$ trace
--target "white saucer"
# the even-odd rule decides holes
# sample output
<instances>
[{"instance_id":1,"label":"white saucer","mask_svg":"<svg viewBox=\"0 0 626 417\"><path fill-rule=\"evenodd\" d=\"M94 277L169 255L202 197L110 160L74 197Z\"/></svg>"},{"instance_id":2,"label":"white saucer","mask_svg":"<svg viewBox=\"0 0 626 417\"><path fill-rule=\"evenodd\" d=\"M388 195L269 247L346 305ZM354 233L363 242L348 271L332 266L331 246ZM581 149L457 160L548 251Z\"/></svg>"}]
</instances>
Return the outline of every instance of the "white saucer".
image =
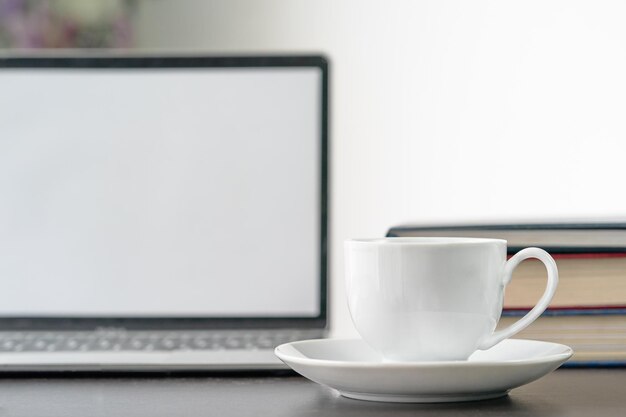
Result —
<instances>
[{"instance_id":1,"label":"white saucer","mask_svg":"<svg viewBox=\"0 0 626 417\"><path fill-rule=\"evenodd\" d=\"M396 402L449 402L481 400L504 396L512 389L533 381L553 371L570 358L573 352L568 346L548 342L514 339L505 340L487 351L477 351L466 361L434 362L405 362L401 363L383 362L380 355L361 340L320 339L286 343L274 349L277 356L297 372L313 381L335 389L343 396L362 400Z\"/></svg>"}]
</instances>

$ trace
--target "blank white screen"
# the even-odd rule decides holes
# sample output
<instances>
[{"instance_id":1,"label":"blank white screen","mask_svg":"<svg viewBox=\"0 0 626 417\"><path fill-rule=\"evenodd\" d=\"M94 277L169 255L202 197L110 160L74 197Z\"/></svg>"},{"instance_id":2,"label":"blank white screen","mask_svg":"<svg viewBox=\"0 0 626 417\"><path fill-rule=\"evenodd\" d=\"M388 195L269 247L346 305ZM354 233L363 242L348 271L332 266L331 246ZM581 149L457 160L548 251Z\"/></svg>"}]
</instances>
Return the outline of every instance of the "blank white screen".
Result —
<instances>
[{"instance_id":1,"label":"blank white screen","mask_svg":"<svg viewBox=\"0 0 626 417\"><path fill-rule=\"evenodd\" d=\"M52 69L0 70L0 315L6 316L264 316L317 316L319 312L319 204L320 70L312 68L223 69L118 69L104 70Z\"/></svg>"}]
</instances>

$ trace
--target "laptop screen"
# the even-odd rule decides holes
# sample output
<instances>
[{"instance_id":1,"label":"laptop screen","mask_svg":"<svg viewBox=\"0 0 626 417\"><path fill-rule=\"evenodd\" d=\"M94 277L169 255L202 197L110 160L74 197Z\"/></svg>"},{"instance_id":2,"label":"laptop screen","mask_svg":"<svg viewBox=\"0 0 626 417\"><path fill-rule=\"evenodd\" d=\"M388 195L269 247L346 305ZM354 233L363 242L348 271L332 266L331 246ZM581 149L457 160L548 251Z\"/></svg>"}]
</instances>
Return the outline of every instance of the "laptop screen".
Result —
<instances>
[{"instance_id":1,"label":"laptop screen","mask_svg":"<svg viewBox=\"0 0 626 417\"><path fill-rule=\"evenodd\" d=\"M253 59L231 65L218 60L174 60L126 60L92 60L57 62L50 60L0 68L0 305L0 318L319 318L323 308L324 242L322 150L325 73L319 65L281 65L280 59L256 67Z\"/></svg>"}]
</instances>

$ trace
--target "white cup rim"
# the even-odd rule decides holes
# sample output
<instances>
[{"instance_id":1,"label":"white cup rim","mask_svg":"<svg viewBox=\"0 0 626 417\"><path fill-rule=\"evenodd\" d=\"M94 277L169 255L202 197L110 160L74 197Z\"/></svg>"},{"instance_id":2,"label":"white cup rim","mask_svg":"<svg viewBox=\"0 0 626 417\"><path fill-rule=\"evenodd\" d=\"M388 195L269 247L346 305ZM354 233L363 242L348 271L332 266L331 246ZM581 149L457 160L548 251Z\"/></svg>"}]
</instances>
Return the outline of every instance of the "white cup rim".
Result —
<instances>
[{"instance_id":1,"label":"white cup rim","mask_svg":"<svg viewBox=\"0 0 626 417\"><path fill-rule=\"evenodd\" d=\"M344 242L347 244L380 245L408 245L425 246L468 245L482 245L492 243L502 244L506 245L508 241L501 239L482 238L466 237L386 237L384 238L359 238L349 239Z\"/></svg>"}]
</instances>

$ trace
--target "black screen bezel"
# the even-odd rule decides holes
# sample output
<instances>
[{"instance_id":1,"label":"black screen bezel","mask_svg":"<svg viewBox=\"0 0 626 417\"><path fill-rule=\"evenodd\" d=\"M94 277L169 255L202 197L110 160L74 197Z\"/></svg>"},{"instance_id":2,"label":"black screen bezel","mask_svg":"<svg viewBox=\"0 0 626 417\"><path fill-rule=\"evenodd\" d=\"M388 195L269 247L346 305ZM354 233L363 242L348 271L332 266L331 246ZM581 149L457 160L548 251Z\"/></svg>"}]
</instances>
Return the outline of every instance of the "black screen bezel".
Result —
<instances>
[{"instance_id":1,"label":"black screen bezel","mask_svg":"<svg viewBox=\"0 0 626 417\"><path fill-rule=\"evenodd\" d=\"M320 68L322 77L321 81L320 136L319 148L320 161L319 193L320 215L319 246L320 314L316 317L120 317L0 317L0 330L89 330L107 328L117 328L133 330L224 329L302 328L323 329L327 327L328 314L328 222L329 166L328 162L329 88L329 76L328 61L323 55L260 56L101 56L26 56L0 57L0 71L7 69L132 69L213 68L280 68L297 67Z\"/></svg>"}]
</instances>

